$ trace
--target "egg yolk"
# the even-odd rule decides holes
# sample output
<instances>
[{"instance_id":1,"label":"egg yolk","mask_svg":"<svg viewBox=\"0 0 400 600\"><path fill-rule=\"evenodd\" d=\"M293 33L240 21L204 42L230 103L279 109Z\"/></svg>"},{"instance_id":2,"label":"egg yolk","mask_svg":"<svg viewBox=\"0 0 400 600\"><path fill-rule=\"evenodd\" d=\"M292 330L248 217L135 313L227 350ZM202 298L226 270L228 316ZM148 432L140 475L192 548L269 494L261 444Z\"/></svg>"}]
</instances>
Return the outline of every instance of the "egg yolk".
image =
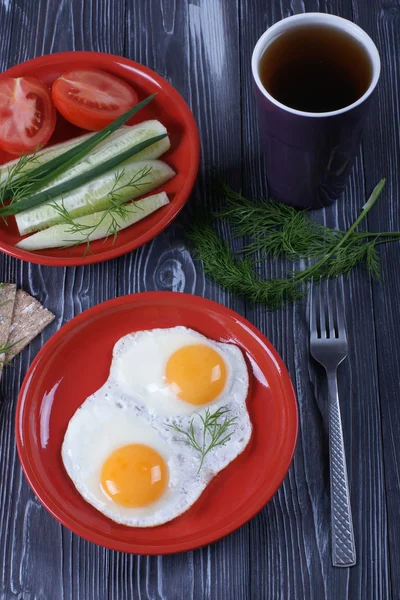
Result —
<instances>
[{"instance_id":1,"label":"egg yolk","mask_svg":"<svg viewBox=\"0 0 400 600\"><path fill-rule=\"evenodd\" d=\"M186 402L197 405L201 405L209 403L216 399L222 391L226 383L227 375L227 371L225 363L219 353L209 346L201 344L195 344L182 347L173 354L169 358L166 368L166 377L168 382L179 397Z\"/></svg>"},{"instance_id":2,"label":"egg yolk","mask_svg":"<svg viewBox=\"0 0 400 600\"><path fill-rule=\"evenodd\" d=\"M130 444L115 450L104 462L101 475L101 484L104 491L115 502L126 507L140 507L148 505L160 498L166 489L168 481L168 468L164 460L157 451L147 445L139 444Z\"/></svg>"}]
</instances>

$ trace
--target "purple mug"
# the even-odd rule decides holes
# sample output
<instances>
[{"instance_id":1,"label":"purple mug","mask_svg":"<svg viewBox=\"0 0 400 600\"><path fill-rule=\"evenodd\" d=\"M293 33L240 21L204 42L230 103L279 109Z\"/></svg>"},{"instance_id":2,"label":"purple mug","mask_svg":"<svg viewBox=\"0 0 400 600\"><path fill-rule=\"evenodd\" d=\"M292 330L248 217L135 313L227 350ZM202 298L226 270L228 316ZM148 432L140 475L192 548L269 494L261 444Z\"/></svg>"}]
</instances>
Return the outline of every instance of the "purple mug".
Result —
<instances>
[{"instance_id":1,"label":"purple mug","mask_svg":"<svg viewBox=\"0 0 400 600\"><path fill-rule=\"evenodd\" d=\"M345 188L359 146L369 107L371 96L377 84L380 73L380 59L378 51L373 41L360 27L345 19L333 15L321 13L303 13L283 19L268 29L257 42L252 55L252 72L256 88L260 128L266 159L266 168L270 196L301 208L318 208L329 205L338 198ZM371 79L367 90L357 101L339 110L317 113L293 109L276 100L264 87L261 81L259 72L260 60L270 44L279 36L292 28L313 24L338 28L354 37L363 47L370 59L371 65Z\"/></svg>"}]
</instances>

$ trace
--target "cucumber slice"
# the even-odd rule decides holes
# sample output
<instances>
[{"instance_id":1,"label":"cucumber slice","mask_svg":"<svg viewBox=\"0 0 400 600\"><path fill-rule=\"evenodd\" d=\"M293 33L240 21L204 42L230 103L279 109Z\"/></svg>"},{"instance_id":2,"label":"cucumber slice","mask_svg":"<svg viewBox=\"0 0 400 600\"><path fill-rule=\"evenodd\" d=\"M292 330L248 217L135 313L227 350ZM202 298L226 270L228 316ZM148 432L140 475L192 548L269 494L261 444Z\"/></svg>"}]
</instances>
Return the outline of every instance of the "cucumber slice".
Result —
<instances>
[{"instance_id":1,"label":"cucumber slice","mask_svg":"<svg viewBox=\"0 0 400 600\"><path fill-rule=\"evenodd\" d=\"M20 172L28 172L37 167L48 162L96 134L92 133L88 133L67 141L47 147L40 151L36 155L36 160L31 162L27 162L21 170ZM18 158L0 166L0 184L4 182L7 179L10 168L11 169L17 164L20 159ZM111 141L114 140L124 134L129 127L128 126L124 126L112 134L105 140L99 143L96 148L100 148Z\"/></svg>"},{"instance_id":2,"label":"cucumber slice","mask_svg":"<svg viewBox=\"0 0 400 600\"><path fill-rule=\"evenodd\" d=\"M74 220L77 224L93 228L93 232L86 230L86 234L82 231L71 232L68 224L58 224L24 239L17 244L17 247L31 251L52 248L73 246L77 244L101 239L110 234L110 228L112 225L112 216L102 211L101 211ZM165 205L169 204L168 196L165 192L161 192L138 201L127 204L126 207L130 215L123 218L114 216L119 225L120 231L141 220Z\"/></svg>"},{"instance_id":3,"label":"cucumber slice","mask_svg":"<svg viewBox=\"0 0 400 600\"><path fill-rule=\"evenodd\" d=\"M158 120L149 120L133 126L123 126L114 132L107 138L98 144L93 151L82 161L55 179L47 186L40 188L40 190L49 188L84 172L96 165L122 152L132 146L145 140L167 132L166 128ZM36 155L36 161L28 162L20 172L27 172L53 159L87 139L96 134L89 133L69 141L45 148ZM136 155L135 160L157 159L170 148L169 137L167 137ZM6 180L10 169L17 164L19 159L16 159L0 166L0 184Z\"/></svg>"},{"instance_id":4,"label":"cucumber slice","mask_svg":"<svg viewBox=\"0 0 400 600\"><path fill-rule=\"evenodd\" d=\"M83 216L106 209L109 205L108 195L112 192L117 192L118 200L125 202L143 195L163 184L174 176L175 172L165 163L159 160L137 161L131 159L123 165L107 173L100 179L96 179L84 185L61 197L54 198L52 203L46 203L17 214L15 218L21 236L31 232L40 230L62 222L62 218L57 210L52 204L56 202L59 206L63 205L72 218ZM130 184L134 178L137 188ZM117 183L116 176L120 176Z\"/></svg>"},{"instance_id":5,"label":"cucumber slice","mask_svg":"<svg viewBox=\"0 0 400 600\"><path fill-rule=\"evenodd\" d=\"M39 189L38 192L57 186L63 182L78 176L103 162L120 154L135 145L141 142L156 136L167 133L166 129L158 120L149 120L130 127L125 127L119 136L111 135L106 142L100 144L81 161L54 179L47 185ZM156 159L168 150L170 146L170 142L168 137L167 137L150 146L135 156L135 161Z\"/></svg>"}]
</instances>

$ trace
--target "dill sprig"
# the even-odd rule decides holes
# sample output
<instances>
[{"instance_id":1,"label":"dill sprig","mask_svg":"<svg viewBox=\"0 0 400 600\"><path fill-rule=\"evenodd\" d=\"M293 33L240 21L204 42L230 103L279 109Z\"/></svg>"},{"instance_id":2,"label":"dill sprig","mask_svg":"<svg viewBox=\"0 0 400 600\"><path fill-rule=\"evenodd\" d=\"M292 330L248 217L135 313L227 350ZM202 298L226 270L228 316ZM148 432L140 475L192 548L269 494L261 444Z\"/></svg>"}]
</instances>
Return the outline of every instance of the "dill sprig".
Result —
<instances>
[{"instance_id":1,"label":"dill sprig","mask_svg":"<svg viewBox=\"0 0 400 600\"><path fill-rule=\"evenodd\" d=\"M5 208L5 202L11 198L9 205L14 203L29 195L38 180L30 173L36 165L40 165L38 158L38 148L34 153L30 154L22 155L15 164L7 169L7 174L0 184L0 207ZM7 222L5 217L2 219Z\"/></svg>"},{"instance_id":2,"label":"dill sprig","mask_svg":"<svg viewBox=\"0 0 400 600\"><path fill-rule=\"evenodd\" d=\"M125 170L123 169L116 173L112 189L107 195L108 205L106 209L102 211L98 222L92 225L81 223L72 217L67 210L63 200L59 203L53 200L50 204L58 213L62 223L66 226L65 232L72 235L79 234L83 237L72 246L74 247L84 243L86 245L84 256L90 251L91 236L95 233L105 220L111 218L104 240L106 241L112 235L114 243L124 221L130 214L130 209L125 200L121 198L121 192L127 188L131 188L140 191L141 187L147 183L147 181L143 181L151 171L152 166L146 166L141 169L126 183L121 183L125 176Z\"/></svg>"},{"instance_id":3,"label":"dill sprig","mask_svg":"<svg viewBox=\"0 0 400 600\"><path fill-rule=\"evenodd\" d=\"M226 207L215 216L227 218L234 224L237 235L252 236L253 241L245 250L244 258L236 257L227 243L219 237L209 220L195 219L188 234L189 239L193 242L197 256L202 261L204 269L219 285L236 294L274 310L286 303L302 297L307 291L306 284L314 278L327 278L349 273L357 264L364 262L374 276L379 277L379 261L376 246L384 241L395 241L400 239L400 232L376 233L354 231L375 203L386 183L383 178L375 188L360 214L348 231L333 230L313 222L307 216L306 212L297 210L287 205L265 200L255 203L234 192L225 186L224 193L227 198ZM260 278L257 269L257 263L252 260L256 251L261 251L266 255L277 257L283 255L292 260L304 258L315 261L305 269L292 271L285 277L264 280Z\"/></svg>"},{"instance_id":4,"label":"dill sprig","mask_svg":"<svg viewBox=\"0 0 400 600\"><path fill-rule=\"evenodd\" d=\"M4 366L8 365L10 361L6 360L5 359L6 356L11 353L14 347L19 344L22 340L17 340L16 342L10 343L0 344L0 366Z\"/></svg>"},{"instance_id":5,"label":"dill sprig","mask_svg":"<svg viewBox=\"0 0 400 600\"><path fill-rule=\"evenodd\" d=\"M204 415L196 412L189 425L189 430L186 430L174 424L168 424L170 428L184 436L184 441L192 446L201 455L201 459L198 472L201 470L206 456L213 448L223 445L229 440L233 432L232 429L236 423L236 417L228 418L227 414L231 411L226 407L221 407L213 413L207 408ZM202 430L200 434L196 434L194 427L194 420L196 416L200 418Z\"/></svg>"}]
</instances>

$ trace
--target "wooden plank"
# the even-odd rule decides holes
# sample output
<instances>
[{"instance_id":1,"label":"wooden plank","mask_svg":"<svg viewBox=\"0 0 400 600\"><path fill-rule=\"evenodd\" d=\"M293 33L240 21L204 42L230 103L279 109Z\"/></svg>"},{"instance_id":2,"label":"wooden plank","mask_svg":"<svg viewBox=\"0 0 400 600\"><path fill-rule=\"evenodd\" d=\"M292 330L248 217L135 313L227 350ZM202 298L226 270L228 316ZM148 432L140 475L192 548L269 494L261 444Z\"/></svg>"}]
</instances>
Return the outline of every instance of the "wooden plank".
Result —
<instances>
[{"instance_id":1,"label":"wooden plank","mask_svg":"<svg viewBox=\"0 0 400 600\"><path fill-rule=\"evenodd\" d=\"M7 68L9 59L11 42L11 36L14 13L13 3L9 0L1 0L0 5L0 73Z\"/></svg>"},{"instance_id":2,"label":"wooden plank","mask_svg":"<svg viewBox=\"0 0 400 600\"><path fill-rule=\"evenodd\" d=\"M369 2L369 10L365 10L363 1L358 0L354 3L360 25L372 36L379 50L382 62L382 72L363 146L364 154L366 185L370 188L384 175L387 179L386 187L379 202L369 216L369 227L377 231L400 231L399 202L400 176L399 172L400 104L399 82L400 70L398 58L400 50L399 30L400 18L400 5L396 2L389 3L377 0ZM378 375L381 410L386 488L387 492L388 532L390 547L391 581L393 598L397 598L400 585L400 567L399 563L400 547L399 497L400 493L400 448L398 442L398 433L400 429L400 412L398 367L400 363L399 336L400 308L398 300L400 292L399 259L399 243L380 247L382 276L382 282L373 282L373 299L376 328L376 349L378 360Z\"/></svg>"}]
</instances>

